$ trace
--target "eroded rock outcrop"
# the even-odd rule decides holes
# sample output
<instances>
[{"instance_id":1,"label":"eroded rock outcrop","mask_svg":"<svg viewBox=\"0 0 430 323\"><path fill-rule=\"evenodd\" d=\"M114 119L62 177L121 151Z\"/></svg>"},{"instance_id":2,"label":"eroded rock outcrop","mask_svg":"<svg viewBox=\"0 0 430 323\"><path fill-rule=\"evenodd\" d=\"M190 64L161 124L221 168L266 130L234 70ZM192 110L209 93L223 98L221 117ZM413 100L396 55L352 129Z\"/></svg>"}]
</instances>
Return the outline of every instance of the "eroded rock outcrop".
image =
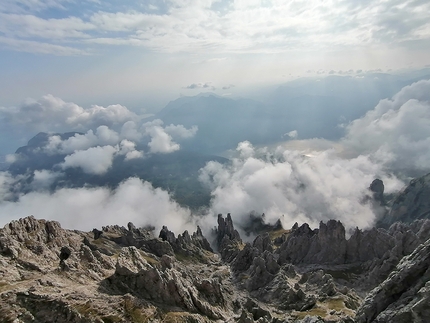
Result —
<instances>
[{"instance_id":1,"label":"eroded rock outcrop","mask_svg":"<svg viewBox=\"0 0 430 323\"><path fill-rule=\"evenodd\" d=\"M423 219L430 219L430 174L426 175L415 179L413 179L405 189L397 195L393 202L389 213L384 216L377 225L387 228L396 222L411 223L416 220Z\"/></svg>"},{"instance_id":2,"label":"eroded rock outcrop","mask_svg":"<svg viewBox=\"0 0 430 323\"><path fill-rule=\"evenodd\" d=\"M420 245L409 255L404 257L396 267L390 274L387 279L368 294L358 311L356 319L357 323L378 322L430 322L430 292L429 288L430 274L430 239Z\"/></svg>"},{"instance_id":3,"label":"eroded rock outcrop","mask_svg":"<svg viewBox=\"0 0 430 323\"><path fill-rule=\"evenodd\" d=\"M192 235L185 231L177 236L165 226L155 238L152 228L138 228L130 222L127 227L111 226L102 228L103 234L66 230L57 223L31 217L12 222L0 230L0 316L17 323L26 322L129 322L150 320L154 322L208 322L212 321L277 323L284 322L351 322L359 306L359 318L364 322L406 322L405 319L425 322L428 318L429 286L429 249L430 221L422 220L410 224L396 223L388 229L357 230L346 240L344 226L338 221L322 222L317 230L305 225L296 225L290 230L265 228L252 242L244 243L235 228L230 214L225 218L220 215L216 232L220 256L212 252L211 247L199 228ZM362 306L361 296L379 283L378 289L373 290Z\"/></svg>"},{"instance_id":4,"label":"eroded rock outcrop","mask_svg":"<svg viewBox=\"0 0 430 323\"><path fill-rule=\"evenodd\" d=\"M319 228L312 231L306 223L291 232L286 241L282 244L278 250L280 264L288 263L299 264L299 263L308 264L314 263L323 264L327 263L332 264L341 264L345 263L346 252L347 248L347 242L345 236L345 228L339 221L331 220L326 223L321 222Z\"/></svg>"}]
</instances>

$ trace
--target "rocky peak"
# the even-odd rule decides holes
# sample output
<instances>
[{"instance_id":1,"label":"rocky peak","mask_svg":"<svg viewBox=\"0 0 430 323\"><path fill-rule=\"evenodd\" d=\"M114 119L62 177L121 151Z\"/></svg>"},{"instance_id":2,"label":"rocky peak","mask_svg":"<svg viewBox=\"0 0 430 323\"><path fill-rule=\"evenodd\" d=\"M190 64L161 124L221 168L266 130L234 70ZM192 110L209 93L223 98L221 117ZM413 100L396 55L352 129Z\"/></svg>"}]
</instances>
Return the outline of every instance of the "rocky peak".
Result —
<instances>
[{"instance_id":1,"label":"rocky peak","mask_svg":"<svg viewBox=\"0 0 430 323\"><path fill-rule=\"evenodd\" d=\"M160 238L164 241L165 241L169 242L172 246L176 244L176 239L175 235L172 231L168 230L167 226L163 226L160 232L159 237Z\"/></svg>"},{"instance_id":2,"label":"rocky peak","mask_svg":"<svg viewBox=\"0 0 430 323\"><path fill-rule=\"evenodd\" d=\"M384 202L384 186L383 181L379 179L376 179L372 181L369 188L370 190L373 194L373 198L377 201L379 201L382 205Z\"/></svg>"},{"instance_id":3,"label":"rocky peak","mask_svg":"<svg viewBox=\"0 0 430 323\"><path fill-rule=\"evenodd\" d=\"M244 244L235 229L230 215L218 219L219 227L216 233L222 236L219 253L221 258L210 250L209 244L199 227L192 235L187 230L177 236L164 225L157 238L149 231L132 225L103 227L102 233L96 238L95 233L65 230L56 222L35 219L31 217L12 222L0 230L0 317L16 323L33 322L146 322L260 322L272 323L289 322L352 322L358 308L357 322L429 322L428 305L430 298L429 252L430 220L421 220L411 224L397 223L387 229L356 230L347 241L344 226L338 221L321 222L318 228L313 230L306 223L284 232L285 240L278 248L273 242L280 232L270 231L257 235L253 242ZM362 297L369 293L362 305Z\"/></svg>"},{"instance_id":4,"label":"rocky peak","mask_svg":"<svg viewBox=\"0 0 430 323\"><path fill-rule=\"evenodd\" d=\"M430 239L420 245L409 255L404 257L397 265L386 280L369 293L357 313L356 322L360 323L375 322L429 322L430 320L430 247Z\"/></svg>"},{"instance_id":5,"label":"rocky peak","mask_svg":"<svg viewBox=\"0 0 430 323\"><path fill-rule=\"evenodd\" d=\"M239 234L237 230L235 230L232 219L230 213L228 213L226 218L223 217L222 214L218 214L218 227L216 231L217 239L217 243L218 247L220 246L223 239L226 238L229 240L234 241L241 241L240 235Z\"/></svg>"},{"instance_id":6,"label":"rocky peak","mask_svg":"<svg viewBox=\"0 0 430 323\"><path fill-rule=\"evenodd\" d=\"M319 226L318 235L320 241L322 242L326 242L333 241L331 242L341 241L345 240L345 228L341 222L339 221L333 220L329 220L325 225L325 223L321 221Z\"/></svg>"}]
</instances>

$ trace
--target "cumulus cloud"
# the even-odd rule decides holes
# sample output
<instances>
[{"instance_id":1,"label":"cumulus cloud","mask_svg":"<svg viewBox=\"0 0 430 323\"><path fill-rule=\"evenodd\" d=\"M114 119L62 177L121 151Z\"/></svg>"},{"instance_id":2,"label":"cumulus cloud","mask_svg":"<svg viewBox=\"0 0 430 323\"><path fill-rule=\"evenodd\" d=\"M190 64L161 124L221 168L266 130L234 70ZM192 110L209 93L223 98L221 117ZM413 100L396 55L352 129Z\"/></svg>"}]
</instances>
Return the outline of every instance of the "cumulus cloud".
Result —
<instances>
[{"instance_id":1,"label":"cumulus cloud","mask_svg":"<svg viewBox=\"0 0 430 323\"><path fill-rule=\"evenodd\" d=\"M84 134L76 134L65 140L62 140L60 136L56 135L50 136L47 145L45 146L45 150L51 153L56 153L69 154L75 151L80 150L85 150L91 147L99 146L112 145L110 146L116 145L119 141L119 135L114 131L110 129L106 126L99 126L94 134L93 130L89 130Z\"/></svg>"},{"instance_id":2,"label":"cumulus cloud","mask_svg":"<svg viewBox=\"0 0 430 323\"><path fill-rule=\"evenodd\" d=\"M193 126L189 129L186 128L182 125L177 125L169 124L171 125L165 127L165 132L174 137L182 139L186 139L191 138L195 136L198 130L198 126Z\"/></svg>"},{"instance_id":3,"label":"cumulus cloud","mask_svg":"<svg viewBox=\"0 0 430 323\"><path fill-rule=\"evenodd\" d=\"M69 168L80 167L85 173L92 174L101 175L107 172L112 165L114 156L118 151L118 147L106 146L99 146L95 147L92 147L86 150L80 150L73 153L65 157L64 162L60 165L64 169Z\"/></svg>"},{"instance_id":4,"label":"cumulus cloud","mask_svg":"<svg viewBox=\"0 0 430 323\"><path fill-rule=\"evenodd\" d=\"M106 126L110 128L123 125L126 121L137 120L141 119L136 114L125 107L121 105L112 105L105 107L95 105L86 109L72 102L66 102L59 98L49 94L37 100L32 99L28 99L21 105L17 107L0 107L0 122L12 126L23 126L34 132L41 131L49 132L50 131L80 131L90 129L94 129L102 125Z\"/></svg>"},{"instance_id":5,"label":"cumulus cloud","mask_svg":"<svg viewBox=\"0 0 430 323\"><path fill-rule=\"evenodd\" d=\"M152 225L159 229L164 225L168 225L169 229L179 233L187 229L191 231L195 231L195 223L192 219L189 210L183 208L173 201L167 192L160 189L153 188L151 184L135 178L131 178L120 184L118 188L113 191L107 188L99 188L89 189L85 188L73 189L63 188L51 194L44 192L33 192L19 196L19 200L15 202L0 200L0 226L12 220L31 215L40 218L60 221L63 227L72 229L89 230L95 227L100 228L101 226L117 224L126 226L130 221L139 226Z\"/></svg>"},{"instance_id":6,"label":"cumulus cloud","mask_svg":"<svg viewBox=\"0 0 430 323\"><path fill-rule=\"evenodd\" d=\"M398 191L405 184L392 173L404 175L413 170L418 175L430 171L430 80L418 82L404 88L390 99L383 100L363 117L355 120L346 126L346 136L337 143L317 139L305 140L292 140L281 146L271 149L256 148L248 141L239 143L237 148L238 156L227 166L213 161L209 163L200 171L200 180L208 185L212 191L211 207L214 214L231 212L239 224L247 221L250 213L265 214L267 222L273 222L280 218L287 228L295 222L306 222L315 226L322 220L335 219L340 220L349 228L359 227L364 228L372 225L376 217L371 206L364 203L370 183L377 177L383 180L387 193ZM298 134L293 131L285 135L293 138Z\"/></svg>"},{"instance_id":7,"label":"cumulus cloud","mask_svg":"<svg viewBox=\"0 0 430 323\"><path fill-rule=\"evenodd\" d=\"M133 142L125 139L121 141L120 146L119 154L124 155L125 155L125 160L129 160L137 158L142 158L145 154L141 151L136 150L136 144Z\"/></svg>"},{"instance_id":8,"label":"cumulus cloud","mask_svg":"<svg viewBox=\"0 0 430 323\"><path fill-rule=\"evenodd\" d=\"M44 190L48 190L50 187L58 178L63 176L64 175L60 172L53 171L49 170L35 170L33 174L33 179L31 183L32 189L36 191Z\"/></svg>"},{"instance_id":9,"label":"cumulus cloud","mask_svg":"<svg viewBox=\"0 0 430 323\"><path fill-rule=\"evenodd\" d=\"M121 138L126 139L133 141L139 141L143 138L143 134L139 129L138 125L133 121L128 121L123 124L120 133Z\"/></svg>"},{"instance_id":10,"label":"cumulus cloud","mask_svg":"<svg viewBox=\"0 0 430 323\"><path fill-rule=\"evenodd\" d=\"M413 170L430 171L430 80L424 80L405 87L390 99L381 100L378 105L364 116L352 122L347 128L347 133L342 142L350 154L358 155L362 154L371 155L374 160L396 170Z\"/></svg>"},{"instance_id":11,"label":"cumulus cloud","mask_svg":"<svg viewBox=\"0 0 430 323\"><path fill-rule=\"evenodd\" d=\"M233 159L230 165L223 165L217 162L209 162L200 172L200 180L208 185L212 190L211 208L214 214L231 212L238 224L247 222L250 213L265 214L267 222L273 223L280 219L285 227L290 227L296 222L306 222L317 227L319 221L334 219L340 220L349 228L359 227L363 228L371 226L374 222L375 215L370 205L363 203L363 199L368 193L367 189L372 181L377 177L382 179L386 185L388 191L394 191L402 187L403 183L393 176L385 172L380 165L373 163L368 157L362 156L348 160L337 157L334 151L315 152L312 158L303 155L297 151L286 150L279 148L269 152L265 149L255 149L249 142L239 143L240 157Z\"/></svg>"},{"instance_id":12,"label":"cumulus cloud","mask_svg":"<svg viewBox=\"0 0 430 323\"><path fill-rule=\"evenodd\" d=\"M297 130L293 130L291 131L286 133L281 137L288 137L292 139L296 139L298 136L298 132Z\"/></svg>"},{"instance_id":13,"label":"cumulus cloud","mask_svg":"<svg viewBox=\"0 0 430 323\"><path fill-rule=\"evenodd\" d=\"M147 133L151 136L151 140L148 144L151 153L170 153L176 151L180 149L180 145L173 141L171 136L165 132L163 128L159 126L153 126L147 128Z\"/></svg>"},{"instance_id":14,"label":"cumulus cloud","mask_svg":"<svg viewBox=\"0 0 430 323\"><path fill-rule=\"evenodd\" d=\"M180 145L174 141L172 136L179 139L185 139L193 137L196 133L199 127L194 126L187 130L183 125L174 125L172 124L164 128L163 127L163 121L157 118L156 120L143 124L143 128L145 129L145 133L151 138L148 144L151 153L170 153L176 151L180 149Z\"/></svg>"}]
</instances>

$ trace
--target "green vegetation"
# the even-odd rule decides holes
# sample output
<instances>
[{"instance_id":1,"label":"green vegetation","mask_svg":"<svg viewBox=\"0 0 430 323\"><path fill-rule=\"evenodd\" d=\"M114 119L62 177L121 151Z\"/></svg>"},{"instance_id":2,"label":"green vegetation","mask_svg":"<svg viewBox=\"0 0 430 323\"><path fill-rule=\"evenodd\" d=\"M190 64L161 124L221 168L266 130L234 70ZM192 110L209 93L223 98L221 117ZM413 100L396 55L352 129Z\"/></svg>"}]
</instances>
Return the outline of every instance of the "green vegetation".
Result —
<instances>
[{"instance_id":1,"label":"green vegetation","mask_svg":"<svg viewBox=\"0 0 430 323\"><path fill-rule=\"evenodd\" d=\"M316 306L315 307L307 311L301 312L296 312L292 313L295 314L298 319L304 319L307 315L312 316L317 316L322 318L326 316L327 314L327 310L328 309Z\"/></svg>"},{"instance_id":2,"label":"green vegetation","mask_svg":"<svg viewBox=\"0 0 430 323\"><path fill-rule=\"evenodd\" d=\"M280 230L270 231L268 233L271 240L275 240L275 239L280 237L285 234L286 235L290 234L291 230L279 229Z\"/></svg>"},{"instance_id":3,"label":"green vegetation","mask_svg":"<svg viewBox=\"0 0 430 323\"><path fill-rule=\"evenodd\" d=\"M185 312L167 312L162 321L164 323L182 323L190 321L188 320L189 314Z\"/></svg>"},{"instance_id":4,"label":"green vegetation","mask_svg":"<svg viewBox=\"0 0 430 323\"><path fill-rule=\"evenodd\" d=\"M205 250L200 251L202 252L191 253L187 253L179 252L175 253L175 256L178 261L185 263L208 263L211 258L214 255L210 252Z\"/></svg>"},{"instance_id":5,"label":"green vegetation","mask_svg":"<svg viewBox=\"0 0 430 323\"><path fill-rule=\"evenodd\" d=\"M139 250L140 254L150 265L155 266L159 265L160 262L159 261L149 254L148 254L141 250Z\"/></svg>"}]
</instances>

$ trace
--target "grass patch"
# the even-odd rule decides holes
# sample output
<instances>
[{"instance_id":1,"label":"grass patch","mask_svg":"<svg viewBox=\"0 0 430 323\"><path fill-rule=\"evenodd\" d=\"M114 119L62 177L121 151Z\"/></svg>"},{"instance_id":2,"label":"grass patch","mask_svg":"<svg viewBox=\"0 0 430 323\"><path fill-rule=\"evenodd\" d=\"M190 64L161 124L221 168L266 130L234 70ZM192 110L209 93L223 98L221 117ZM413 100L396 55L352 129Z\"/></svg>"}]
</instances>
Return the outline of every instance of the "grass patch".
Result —
<instances>
[{"instance_id":1,"label":"grass patch","mask_svg":"<svg viewBox=\"0 0 430 323\"><path fill-rule=\"evenodd\" d=\"M351 267L347 269L337 270L327 270L325 271L326 273L331 275L334 279L340 279L348 281L350 281L354 279L359 275L363 273L363 269L359 266L354 266L356 267Z\"/></svg>"},{"instance_id":2,"label":"grass patch","mask_svg":"<svg viewBox=\"0 0 430 323\"><path fill-rule=\"evenodd\" d=\"M152 312L146 312L138 307L133 301L133 300L129 298L125 298L123 304L125 315L130 322L137 323L148 323L153 317L154 316Z\"/></svg>"},{"instance_id":3,"label":"grass patch","mask_svg":"<svg viewBox=\"0 0 430 323\"><path fill-rule=\"evenodd\" d=\"M282 236L285 234L287 235L291 233L291 230L280 229L278 230L268 232L270 239L273 240Z\"/></svg>"},{"instance_id":4,"label":"grass patch","mask_svg":"<svg viewBox=\"0 0 430 323\"><path fill-rule=\"evenodd\" d=\"M315 306L315 307L307 311L301 312L294 312L294 315L296 315L298 319L304 319L307 315L312 316L319 316L323 318L324 317L327 315L327 309L319 307L320 306Z\"/></svg>"},{"instance_id":5,"label":"grass patch","mask_svg":"<svg viewBox=\"0 0 430 323\"><path fill-rule=\"evenodd\" d=\"M164 323L179 323L186 322L188 314L183 312L167 312L162 321Z\"/></svg>"},{"instance_id":6,"label":"grass patch","mask_svg":"<svg viewBox=\"0 0 430 323\"><path fill-rule=\"evenodd\" d=\"M345 309L346 308L343 299L330 299L324 303L328 305L327 306L330 310L341 311Z\"/></svg>"},{"instance_id":7,"label":"grass patch","mask_svg":"<svg viewBox=\"0 0 430 323\"><path fill-rule=\"evenodd\" d=\"M211 258L214 255L208 251L204 250L202 252L198 253L187 254L180 252L175 253L175 256L178 261L185 263L208 263Z\"/></svg>"},{"instance_id":8,"label":"grass patch","mask_svg":"<svg viewBox=\"0 0 430 323\"><path fill-rule=\"evenodd\" d=\"M140 254L150 265L155 266L159 265L160 262L156 259L152 257L146 253L140 250L139 249Z\"/></svg>"},{"instance_id":9,"label":"grass patch","mask_svg":"<svg viewBox=\"0 0 430 323\"><path fill-rule=\"evenodd\" d=\"M331 298L333 299L328 299L322 302L318 302L315 307L307 311L301 312L295 312L294 314L298 319L302 319L308 315L313 316L319 316L323 318L325 317L333 310L337 312L342 312L347 315L353 316L354 312L345 306L344 299L340 298Z\"/></svg>"},{"instance_id":10,"label":"grass patch","mask_svg":"<svg viewBox=\"0 0 430 323\"><path fill-rule=\"evenodd\" d=\"M246 244L242 242L243 243L239 242L236 242L236 244L237 248L241 251L245 248Z\"/></svg>"},{"instance_id":11,"label":"grass patch","mask_svg":"<svg viewBox=\"0 0 430 323\"><path fill-rule=\"evenodd\" d=\"M75 305L75 309L82 315L86 317L98 316L97 315L98 313L96 309L95 309L91 306L90 302L85 302L87 303Z\"/></svg>"}]
</instances>

